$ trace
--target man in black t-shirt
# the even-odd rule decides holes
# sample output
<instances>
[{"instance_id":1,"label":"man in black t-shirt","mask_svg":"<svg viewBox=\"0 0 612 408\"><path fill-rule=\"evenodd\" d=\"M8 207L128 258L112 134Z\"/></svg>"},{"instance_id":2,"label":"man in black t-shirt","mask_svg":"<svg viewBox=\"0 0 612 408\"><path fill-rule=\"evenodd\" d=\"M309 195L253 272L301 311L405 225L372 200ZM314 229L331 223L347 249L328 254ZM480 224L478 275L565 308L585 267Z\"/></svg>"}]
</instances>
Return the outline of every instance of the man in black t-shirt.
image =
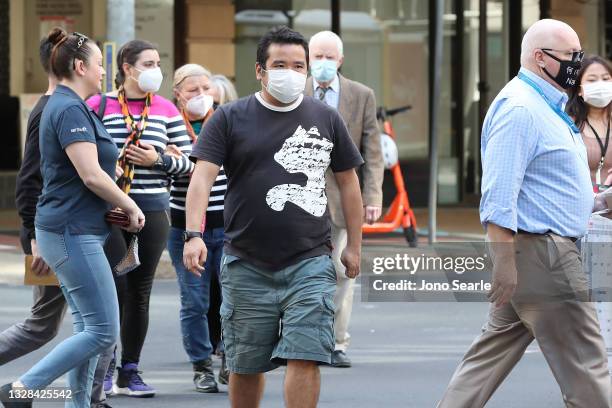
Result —
<instances>
[{"instance_id":1,"label":"man in black t-shirt","mask_svg":"<svg viewBox=\"0 0 612 408\"><path fill-rule=\"evenodd\" d=\"M207 206L209 194L220 166L224 166L228 181L224 213L225 243L221 269L223 296L221 312L227 364L230 371L230 399L234 407L257 404L263 393L264 373L286 362L285 397L287 405L317 406L320 387L318 363L330 363L334 347L333 322L336 275L331 259L331 230L325 190L325 172L329 167L333 171L341 193L343 212L347 221L348 243L341 258L349 278L358 276L361 251L362 200L356 170L363 162L338 112L313 98L303 96L308 64L308 46L302 35L284 26L269 31L260 41L257 52L256 75L263 85L260 92L219 108L205 126L191 155L197 162L187 195L187 229L185 236L184 261L188 269L199 275L207 254L200 232L201 220Z\"/></svg>"}]
</instances>

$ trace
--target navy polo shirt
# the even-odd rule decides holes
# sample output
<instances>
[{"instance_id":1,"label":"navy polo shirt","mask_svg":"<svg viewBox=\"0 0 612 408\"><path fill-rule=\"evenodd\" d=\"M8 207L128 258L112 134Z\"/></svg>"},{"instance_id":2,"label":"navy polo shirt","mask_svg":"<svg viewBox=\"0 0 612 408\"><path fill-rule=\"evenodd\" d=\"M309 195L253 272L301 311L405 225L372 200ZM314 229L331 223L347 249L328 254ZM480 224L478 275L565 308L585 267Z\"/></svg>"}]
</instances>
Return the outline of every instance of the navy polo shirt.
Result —
<instances>
[{"instance_id":1,"label":"navy polo shirt","mask_svg":"<svg viewBox=\"0 0 612 408\"><path fill-rule=\"evenodd\" d=\"M115 144L96 114L89 107L74 91L60 84L48 101L41 118L39 136L41 159L41 172L43 180L43 190L38 202L35 220L36 228L47 231L58 233L68 232L75 235L92 234L100 235L108 233L110 226L104 219L105 212L110 209L110 205L87 188L81 179L65 151L67 146L76 142L96 143L99 165L114 180L116 163L119 153Z\"/></svg>"}]
</instances>

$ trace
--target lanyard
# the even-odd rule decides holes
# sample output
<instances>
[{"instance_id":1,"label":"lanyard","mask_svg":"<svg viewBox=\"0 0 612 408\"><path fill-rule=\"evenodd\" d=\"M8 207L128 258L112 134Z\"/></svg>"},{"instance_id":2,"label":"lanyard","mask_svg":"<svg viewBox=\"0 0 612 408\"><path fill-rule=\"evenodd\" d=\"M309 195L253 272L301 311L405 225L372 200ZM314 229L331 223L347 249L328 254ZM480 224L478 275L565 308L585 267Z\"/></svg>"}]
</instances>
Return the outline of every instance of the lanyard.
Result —
<instances>
[{"instance_id":1,"label":"lanyard","mask_svg":"<svg viewBox=\"0 0 612 408\"><path fill-rule=\"evenodd\" d=\"M542 90L533 80L523 73L519 71L518 78L522 80L530 86L539 93L541 97L545 100L551 109L570 127L571 131L575 134L581 133L570 116L556 105L552 103Z\"/></svg>"},{"instance_id":2,"label":"lanyard","mask_svg":"<svg viewBox=\"0 0 612 408\"><path fill-rule=\"evenodd\" d=\"M604 166L605 158L607 151L609 143L610 135L610 121L609 119L607 127L605 145L602 141L598 134L588 120L586 120L587 125L588 124L596 138L601 150L601 158L599 162L598 167L596 174L596 184L599 185L601 184L601 171Z\"/></svg>"}]
</instances>

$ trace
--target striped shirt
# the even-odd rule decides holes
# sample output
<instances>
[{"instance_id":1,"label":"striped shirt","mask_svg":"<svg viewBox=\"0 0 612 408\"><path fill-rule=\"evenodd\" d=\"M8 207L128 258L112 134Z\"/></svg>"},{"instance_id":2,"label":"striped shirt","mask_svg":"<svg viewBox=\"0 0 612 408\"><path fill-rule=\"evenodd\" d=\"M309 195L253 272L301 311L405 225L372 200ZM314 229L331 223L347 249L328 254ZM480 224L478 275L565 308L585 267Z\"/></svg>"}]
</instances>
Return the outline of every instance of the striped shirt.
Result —
<instances>
[{"instance_id":1,"label":"striped shirt","mask_svg":"<svg viewBox=\"0 0 612 408\"><path fill-rule=\"evenodd\" d=\"M223 228L224 224L223 218L224 202L224 198L227 187L227 178L222 166L210 192L208 207L206 213L206 229ZM171 176L170 204L171 214L171 225L176 228L185 229L185 204L187 191L190 180L190 176L186 175ZM201 121L195 121L191 123L195 133L199 134L202 127ZM181 150L186 154L191 154L191 144L188 150Z\"/></svg>"},{"instance_id":2,"label":"striped shirt","mask_svg":"<svg viewBox=\"0 0 612 408\"><path fill-rule=\"evenodd\" d=\"M150 111L145 128L140 140L155 147L158 153L162 153L163 165L158 167L148 167L135 166L135 172L129 195L143 211L163 211L168 210L169 206L168 176L192 173L193 165L188 158L191 148L191 141L189 137L182 117L175 106L168 100L158 95L154 95L151 104ZM120 150L123 146L129 133L117 97L108 95L103 120L104 125ZM128 99L129 112L137 123L140 119L140 114L144 108L145 99ZM184 153L180 159L163 153L169 143L175 145ZM100 95L95 95L86 102L97 112L100 104Z\"/></svg>"}]
</instances>

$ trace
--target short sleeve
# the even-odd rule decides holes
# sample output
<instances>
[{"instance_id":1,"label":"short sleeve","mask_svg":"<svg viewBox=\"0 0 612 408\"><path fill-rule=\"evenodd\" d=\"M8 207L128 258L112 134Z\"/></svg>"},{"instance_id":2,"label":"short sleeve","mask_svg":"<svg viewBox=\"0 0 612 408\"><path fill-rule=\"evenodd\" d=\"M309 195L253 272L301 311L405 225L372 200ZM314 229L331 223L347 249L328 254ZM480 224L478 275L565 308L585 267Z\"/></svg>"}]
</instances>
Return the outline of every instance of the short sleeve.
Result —
<instances>
[{"instance_id":1,"label":"short sleeve","mask_svg":"<svg viewBox=\"0 0 612 408\"><path fill-rule=\"evenodd\" d=\"M76 142L87 142L96 143L95 131L93 128L93 124L88 112L85 111L84 107L73 105L60 113L57 124L57 135L62 149L66 149L67 146Z\"/></svg>"},{"instance_id":2,"label":"short sleeve","mask_svg":"<svg viewBox=\"0 0 612 408\"><path fill-rule=\"evenodd\" d=\"M205 124L200 133L192 151L190 158L192 161L201 160L209 162L221 166L225 161L227 150L228 126L226 113L223 108L219 108Z\"/></svg>"},{"instance_id":3,"label":"short sleeve","mask_svg":"<svg viewBox=\"0 0 612 408\"><path fill-rule=\"evenodd\" d=\"M331 168L333 172L340 172L359 167L364 163L364 161L358 149L355 145L349 134L346 126L339 114L334 111L334 117L332 121L333 125L334 145L331 154Z\"/></svg>"}]
</instances>

